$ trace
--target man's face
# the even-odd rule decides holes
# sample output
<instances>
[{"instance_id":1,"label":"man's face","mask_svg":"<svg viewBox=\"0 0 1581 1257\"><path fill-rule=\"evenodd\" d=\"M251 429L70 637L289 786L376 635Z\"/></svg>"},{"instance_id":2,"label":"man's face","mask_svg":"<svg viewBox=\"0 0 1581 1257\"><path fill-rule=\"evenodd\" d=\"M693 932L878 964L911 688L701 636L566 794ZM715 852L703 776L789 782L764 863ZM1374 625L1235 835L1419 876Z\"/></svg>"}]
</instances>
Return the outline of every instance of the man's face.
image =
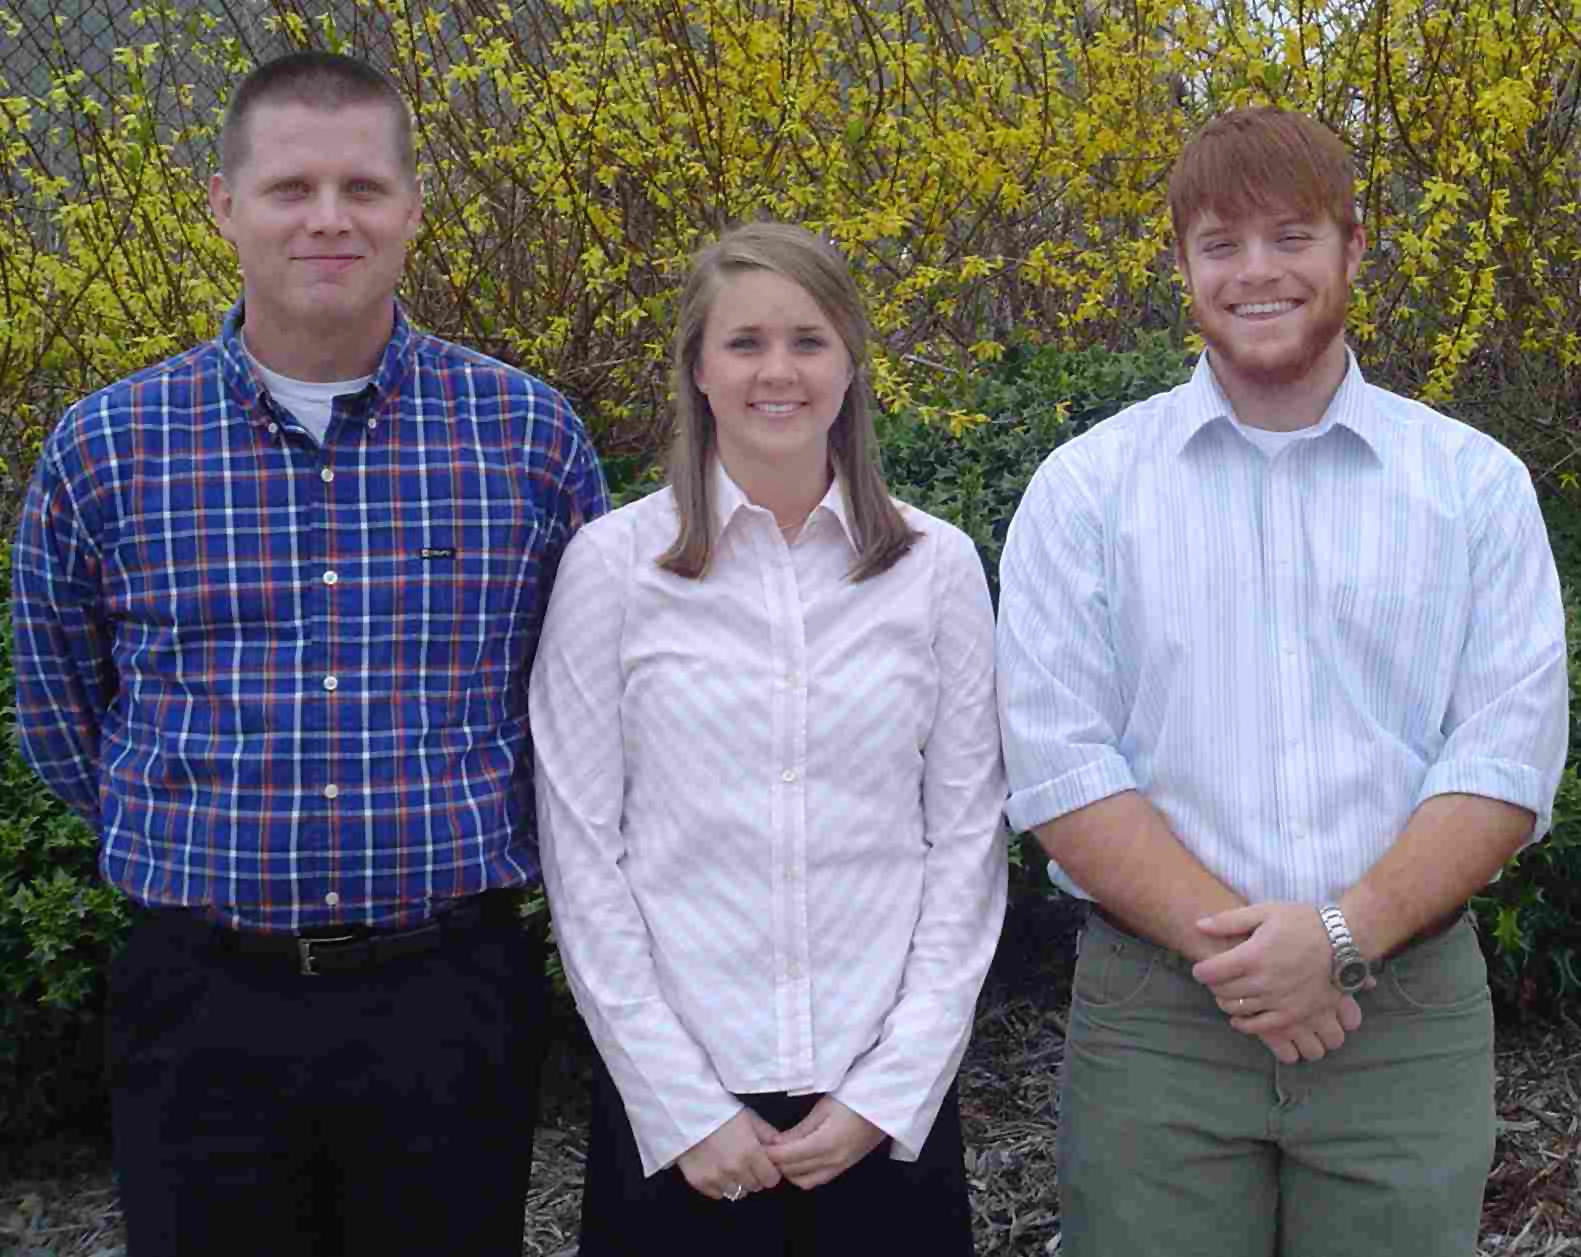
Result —
<instances>
[{"instance_id":1,"label":"man's face","mask_svg":"<svg viewBox=\"0 0 1581 1257\"><path fill-rule=\"evenodd\" d=\"M1296 385L1333 355L1343 355L1343 331L1349 288L1358 270L1366 239L1360 226L1348 235L1329 215L1314 219L1289 210L1259 210L1228 222L1205 210L1189 226L1176 256L1216 372L1263 390Z\"/></svg>"},{"instance_id":2,"label":"man's face","mask_svg":"<svg viewBox=\"0 0 1581 1257\"><path fill-rule=\"evenodd\" d=\"M420 195L414 179L403 169L399 152L400 134L392 108L382 103L358 103L327 111L291 101L259 103L245 120L247 144L244 160L229 176L215 175L210 184L210 203L221 234L235 246L243 274L248 329L263 337L321 329L327 334L388 331L407 244L415 234L420 216Z\"/></svg>"}]
</instances>

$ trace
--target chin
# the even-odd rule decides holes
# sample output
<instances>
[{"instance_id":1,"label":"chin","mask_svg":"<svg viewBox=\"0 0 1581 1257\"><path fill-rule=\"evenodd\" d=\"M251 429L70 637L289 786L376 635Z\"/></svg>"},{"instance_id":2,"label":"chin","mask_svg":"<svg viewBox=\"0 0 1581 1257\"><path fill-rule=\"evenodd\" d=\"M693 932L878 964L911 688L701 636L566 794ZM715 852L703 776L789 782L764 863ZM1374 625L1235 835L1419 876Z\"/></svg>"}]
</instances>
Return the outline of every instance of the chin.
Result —
<instances>
[{"instance_id":1,"label":"chin","mask_svg":"<svg viewBox=\"0 0 1581 1257\"><path fill-rule=\"evenodd\" d=\"M1293 342L1277 346L1247 346L1205 338L1211 356L1245 381L1265 387L1282 387L1298 383L1320 367L1325 359L1342 341L1343 323L1331 329L1325 329L1326 334L1302 336Z\"/></svg>"}]
</instances>

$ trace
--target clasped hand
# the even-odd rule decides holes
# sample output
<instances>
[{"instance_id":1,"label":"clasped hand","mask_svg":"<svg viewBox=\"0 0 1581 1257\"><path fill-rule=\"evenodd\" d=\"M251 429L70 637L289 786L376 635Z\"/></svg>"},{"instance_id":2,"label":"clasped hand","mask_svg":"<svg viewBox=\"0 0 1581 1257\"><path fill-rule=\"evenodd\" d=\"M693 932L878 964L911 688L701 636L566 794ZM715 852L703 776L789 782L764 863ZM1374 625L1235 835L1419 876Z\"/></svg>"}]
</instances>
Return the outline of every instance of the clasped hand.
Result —
<instances>
[{"instance_id":1,"label":"clasped hand","mask_svg":"<svg viewBox=\"0 0 1581 1257\"><path fill-rule=\"evenodd\" d=\"M1355 998L1336 990L1331 981L1332 949L1320 918L1312 905L1266 901L1201 919L1197 927L1217 938L1241 938L1235 946L1192 967L1195 979L1209 988L1237 1031L1258 1037L1282 1063L1318 1059L1342 1046L1346 1035L1359 1029L1363 1017Z\"/></svg>"},{"instance_id":2,"label":"clasped hand","mask_svg":"<svg viewBox=\"0 0 1581 1257\"><path fill-rule=\"evenodd\" d=\"M883 1141L884 1132L832 1096L822 1096L803 1120L783 1133L748 1107L680 1156L677 1163L691 1188L712 1199L726 1198L738 1187L748 1193L776 1186L784 1177L801 1189L811 1189L830 1181L875 1149Z\"/></svg>"}]
</instances>

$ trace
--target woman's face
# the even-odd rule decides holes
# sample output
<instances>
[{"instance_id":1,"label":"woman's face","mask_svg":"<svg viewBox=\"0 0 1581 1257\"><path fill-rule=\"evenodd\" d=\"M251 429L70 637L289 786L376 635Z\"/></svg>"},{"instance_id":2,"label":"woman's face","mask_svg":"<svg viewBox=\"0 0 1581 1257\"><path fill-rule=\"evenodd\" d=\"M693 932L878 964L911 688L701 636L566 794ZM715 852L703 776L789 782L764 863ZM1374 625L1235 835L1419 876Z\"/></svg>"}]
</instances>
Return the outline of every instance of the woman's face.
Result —
<instances>
[{"instance_id":1,"label":"woman's face","mask_svg":"<svg viewBox=\"0 0 1581 1257\"><path fill-rule=\"evenodd\" d=\"M700 353L693 372L695 384L707 397L715 420L718 451L727 468L738 476L752 468L825 468L828 455L828 435L853 378L853 365L841 337L814 298L797 283L771 271L754 269L732 272L723 279L705 322Z\"/></svg>"}]
</instances>

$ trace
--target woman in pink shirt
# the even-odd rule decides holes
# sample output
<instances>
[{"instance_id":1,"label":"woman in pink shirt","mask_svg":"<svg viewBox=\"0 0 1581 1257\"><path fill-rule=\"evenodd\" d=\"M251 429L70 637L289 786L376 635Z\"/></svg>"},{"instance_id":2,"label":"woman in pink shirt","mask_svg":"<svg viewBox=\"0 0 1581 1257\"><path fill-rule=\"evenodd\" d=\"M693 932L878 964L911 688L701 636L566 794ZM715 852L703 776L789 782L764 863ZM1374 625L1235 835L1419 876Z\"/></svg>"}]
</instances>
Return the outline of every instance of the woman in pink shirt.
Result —
<instances>
[{"instance_id":1,"label":"woman in pink shirt","mask_svg":"<svg viewBox=\"0 0 1581 1257\"><path fill-rule=\"evenodd\" d=\"M761 1251L828 1256L910 1244L931 1256L972 1252L954 1079L1004 914L1006 875L991 606L979 556L960 530L890 498L880 474L865 371L867 324L851 273L835 249L797 226L741 225L698 255L684 290L674 359L677 427L668 488L583 527L565 553L541 639L531 700L543 864L565 971L599 1051L580 1253L585 1257L638 1252L657 1235L689 1254Z\"/></svg>"}]
</instances>

